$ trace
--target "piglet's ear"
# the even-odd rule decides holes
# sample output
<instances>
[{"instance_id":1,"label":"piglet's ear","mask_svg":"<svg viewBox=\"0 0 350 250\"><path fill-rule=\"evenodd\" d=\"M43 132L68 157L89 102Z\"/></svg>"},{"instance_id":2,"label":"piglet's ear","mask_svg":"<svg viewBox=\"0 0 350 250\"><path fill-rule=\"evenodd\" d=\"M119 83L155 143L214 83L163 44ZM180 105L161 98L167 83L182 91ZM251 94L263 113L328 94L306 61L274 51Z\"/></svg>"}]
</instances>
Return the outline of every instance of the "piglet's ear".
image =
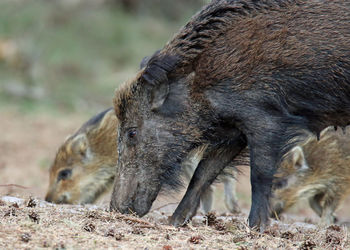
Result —
<instances>
[{"instance_id":1,"label":"piglet's ear","mask_svg":"<svg viewBox=\"0 0 350 250\"><path fill-rule=\"evenodd\" d=\"M101 131L106 131L109 127L114 126L116 127L118 122L114 109L110 108L104 115L102 120L100 122L98 126L94 132L101 133Z\"/></svg>"},{"instance_id":2,"label":"piglet's ear","mask_svg":"<svg viewBox=\"0 0 350 250\"><path fill-rule=\"evenodd\" d=\"M85 133L81 133L83 134L78 134L78 135L74 137L71 143L71 147L72 154L79 155L84 158L86 158L87 157L88 149L89 146L87 137Z\"/></svg>"},{"instance_id":3,"label":"piglet's ear","mask_svg":"<svg viewBox=\"0 0 350 250\"><path fill-rule=\"evenodd\" d=\"M292 158L292 162L294 167L297 171L301 170L305 170L309 168L308 167L303 151L303 149L299 146L297 146L293 148L291 152Z\"/></svg>"}]
</instances>

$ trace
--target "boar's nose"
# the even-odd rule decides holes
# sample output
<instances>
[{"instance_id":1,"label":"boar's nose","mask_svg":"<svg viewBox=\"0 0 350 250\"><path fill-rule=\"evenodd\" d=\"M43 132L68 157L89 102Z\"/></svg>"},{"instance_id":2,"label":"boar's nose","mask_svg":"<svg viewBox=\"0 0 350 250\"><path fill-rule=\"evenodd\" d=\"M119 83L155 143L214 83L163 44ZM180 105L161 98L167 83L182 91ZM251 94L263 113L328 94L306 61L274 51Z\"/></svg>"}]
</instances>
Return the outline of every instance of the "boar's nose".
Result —
<instances>
[{"instance_id":1,"label":"boar's nose","mask_svg":"<svg viewBox=\"0 0 350 250\"><path fill-rule=\"evenodd\" d=\"M124 201L124 202L121 201L116 199L112 199L110 203L110 210L112 211L116 211L123 214L129 214L133 212L133 210L130 204L125 204L128 203Z\"/></svg>"}]
</instances>

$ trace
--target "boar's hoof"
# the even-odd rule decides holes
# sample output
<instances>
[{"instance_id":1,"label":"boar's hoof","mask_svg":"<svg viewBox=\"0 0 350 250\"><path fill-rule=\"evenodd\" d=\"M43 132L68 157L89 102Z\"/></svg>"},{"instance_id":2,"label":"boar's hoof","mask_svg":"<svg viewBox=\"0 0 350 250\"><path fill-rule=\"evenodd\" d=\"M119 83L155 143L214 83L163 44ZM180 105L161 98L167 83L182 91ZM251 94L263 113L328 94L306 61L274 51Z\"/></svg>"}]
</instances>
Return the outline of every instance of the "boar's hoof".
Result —
<instances>
[{"instance_id":1,"label":"boar's hoof","mask_svg":"<svg viewBox=\"0 0 350 250\"><path fill-rule=\"evenodd\" d=\"M189 197L193 198L194 197L200 197L198 196L186 196L185 194L185 197L180 203L174 212L170 219L170 224L175 225L173 226L178 227L186 225L196 213L200 202L200 198L195 198L195 200L187 198Z\"/></svg>"},{"instance_id":2,"label":"boar's hoof","mask_svg":"<svg viewBox=\"0 0 350 250\"><path fill-rule=\"evenodd\" d=\"M258 211L255 211L255 213L251 211L249 217L248 222L249 220L249 226L255 230L257 230L261 232L262 233L264 232L269 221L268 214L262 209L258 209Z\"/></svg>"},{"instance_id":3,"label":"boar's hoof","mask_svg":"<svg viewBox=\"0 0 350 250\"><path fill-rule=\"evenodd\" d=\"M180 227L184 226L189 223L190 219L191 221L192 216L186 215L188 216L185 216L177 214L174 213L170 218L169 220L169 224L170 224L176 227Z\"/></svg>"}]
</instances>

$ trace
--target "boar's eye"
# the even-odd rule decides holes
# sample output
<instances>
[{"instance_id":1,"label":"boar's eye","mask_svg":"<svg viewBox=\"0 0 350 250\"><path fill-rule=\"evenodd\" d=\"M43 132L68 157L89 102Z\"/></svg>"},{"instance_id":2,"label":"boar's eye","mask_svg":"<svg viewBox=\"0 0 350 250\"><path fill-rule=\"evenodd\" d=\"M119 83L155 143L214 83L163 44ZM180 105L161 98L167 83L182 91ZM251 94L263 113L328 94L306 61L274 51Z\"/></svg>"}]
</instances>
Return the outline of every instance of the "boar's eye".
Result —
<instances>
[{"instance_id":1,"label":"boar's eye","mask_svg":"<svg viewBox=\"0 0 350 250\"><path fill-rule=\"evenodd\" d=\"M137 142L137 128L129 128L129 131L128 129L126 133L127 139L127 145L131 146L135 146Z\"/></svg>"},{"instance_id":2,"label":"boar's eye","mask_svg":"<svg viewBox=\"0 0 350 250\"><path fill-rule=\"evenodd\" d=\"M57 181L64 180L68 179L71 175L72 174L72 170L70 169L65 169L61 171L60 171L58 175Z\"/></svg>"},{"instance_id":3,"label":"boar's eye","mask_svg":"<svg viewBox=\"0 0 350 250\"><path fill-rule=\"evenodd\" d=\"M128 134L128 138L132 139L136 137L137 133L136 129L134 128L133 128L129 130L127 134Z\"/></svg>"}]
</instances>

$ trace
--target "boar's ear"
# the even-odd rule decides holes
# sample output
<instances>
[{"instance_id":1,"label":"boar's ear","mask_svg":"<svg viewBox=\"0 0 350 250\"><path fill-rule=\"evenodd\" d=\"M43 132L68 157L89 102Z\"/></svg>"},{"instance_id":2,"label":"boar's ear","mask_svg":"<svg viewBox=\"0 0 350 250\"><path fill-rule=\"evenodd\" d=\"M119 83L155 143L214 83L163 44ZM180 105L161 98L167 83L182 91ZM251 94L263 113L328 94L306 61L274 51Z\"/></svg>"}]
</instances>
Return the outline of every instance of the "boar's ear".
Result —
<instances>
[{"instance_id":1,"label":"boar's ear","mask_svg":"<svg viewBox=\"0 0 350 250\"><path fill-rule=\"evenodd\" d=\"M307 165L303 151L303 149L299 146L297 146L293 148L291 152L292 156L292 161L293 165L296 170L301 171L308 169L308 165Z\"/></svg>"},{"instance_id":2,"label":"boar's ear","mask_svg":"<svg viewBox=\"0 0 350 250\"><path fill-rule=\"evenodd\" d=\"M156 54L155 56L150 59L143 73L142 78L145 83L147 88L151 90L151 110L159 112L165 115L173 115L181 112L185 104L186 99L187 95L187 88L188 76L176 76L169 78L170 73L174 73L173 72L178 62L178 58L173 56Z\"/></svg>"},{"instance_id":3,"label":"boar's ear","mask_svg":"<svg viewBox=\"0 0 350 250\"><path fill-rule=\"evenodd\" d=\"M185 109L188 104L188 83L193 80L194 73L185 77L174 79L172 79L168 82L164 82L157 86L153 86L151 93L151 107L152 111L153 111L166 116L173 116L182 113Z\"/></svg>"},{"instance_id":4,"label":"boar's ear","mask_svg":"<svg viewBox=\"0 0 350 250\"><path fill-rule=\"evenodd\" d=\"M88 156L88 149L89 145L88 143L88 139L85 133L81 133L83 134L79 134L72 139L70 148L72 153L73 154L78 155L84 158L87 158Z\"/></svg>"},{"instance_id":5,"label":"boar's ear","mask_svg":"<svg viewBox=\"0 0 350 250\"><path fill-rule=\"evenodd\" d=\"M157 53L154 55L148 60L147 65L142 75L142 78L148 83L152 85L159 85L168 81L168 74L175 69L176 66L178 62L178 58L174 56L166 55L162 55L161 56L159 52L155 52Z\"/></svg>"},{"instance_id":6,"label":"boar's ear","mask_svg":"<svg viewBox=\"0 0 350 250\"><path fill-rule=\"evenodd\" d=\"M158 55L160 51L161 50L157 50L152 56L145 56L141 61L140 65L140 69L141 69L147 66L147 65L151 58L152 58Z\"/></svg>"},{"instance_id":7,"label":"boar's ear","mask_svg":"<svg viewBox=\"0 0 350 250\"><path fill-rule=\"evenodd\" d=\"M167 99L169 94L169 84L168 82L164 82L157 86L154 86L152 90L152 96L151 105L151 109L154 111L159 110Z\"/></svg>"}]
</instances>

